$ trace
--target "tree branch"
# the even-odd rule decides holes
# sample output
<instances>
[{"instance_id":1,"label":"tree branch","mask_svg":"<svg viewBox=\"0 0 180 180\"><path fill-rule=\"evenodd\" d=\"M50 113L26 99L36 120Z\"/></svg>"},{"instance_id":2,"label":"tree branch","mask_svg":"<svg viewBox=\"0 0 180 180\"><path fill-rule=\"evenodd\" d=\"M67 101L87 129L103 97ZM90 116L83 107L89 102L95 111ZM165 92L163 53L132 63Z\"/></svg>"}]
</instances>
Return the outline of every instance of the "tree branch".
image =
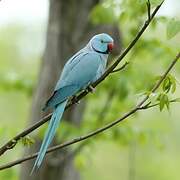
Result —
<instances>
[{"instance_id":1,"label":"tree branch","mask_svg":"<svg viewBox=\"0 0 180 180\"><path fill-rule=\"evenodd\" d=\"M147 104L140 107L139 106L139 110L143 110L152 108L158 106L159 106L160 103L156 103L151 105L151 102L147 103ZM176 98L171 100L168 102L171 103L180 102L178 101L180 98Z\"/></svg>"},{"instance_id":2,"label":"tree branch","mask_svg":"<svg viewBox=\"0 0 180 180\"><path fill-rule=\"evenodd\" d=\"M129 66L129 62L125 62L121 67L116 69L111 72L112 73L118 72L126 68L127 66L128 64Z\"/></svg>"},{"instance_id":3,"label":"tree branch","mask_svg":"<svg viewBox=\"0 0 180 180\"><path fill-rule=\"evenodd\" d=\"M49 153L56 150L61 149L63 148L79 142L87 139L103 132L111 128L122 121L126 119L133 114L140 110L144 109L148 109L148 108L147 104L143 106L143 105L147 100L149 97L149 95L147 95L140 103L120 118L90 133L86 135L78 137L66 142L59 145L54 146L48 149L46 153ZM159 87L170 71L174 66L177 62L180 57L180 51L165 72L161 77L161 78L154 86L151 91L151 92L155 92ZM3 170L11 167L21 163L23 162L34 158L37 157L38 153L33 153L35 154L30 155L12 162L8 163L4 165L0 166L0 170Z\"/></svg>"},{"instance_id":4,"label":"tree branch","mask_svg":"<svg viewBox=\"0 0 180 180\"><path fill-rule=\"evenodd\" d=\"M90 143L87 143L91 141L83 141L78 147L71 151L59 160L62 162L67 158L68 158L73 155L75 155L81 152L85 145L86 146ZM108 97L106 102L99 115L98 116L100 117L96 118L100 121L102 121L108 112L109 103L110 105L112 102L111 93L113 94L113 92L111 92ZM151 102L148 103L139 108L139 110L144 110L151 109L151 108L159 106L160 103L156 103L151 105ZM170 100L169 103L175 103L180 102L180 98L177 98Z\"/></svg>"},{"instance_id":5,"label":"tree branch","mask_svg":"<svg viewBox=\"0 0 180 180\"><path fill-rule=\"evenodd\" d=\"M106 71L102 76L102 77L98 79L95 83L92 84L92 87L95 87L103 81L117 66L123 59L136 43L142 35L156 14L163 3L165 1L162 1L162 3L156 7L150 17L150 18L147 19L142 27L135 37L130 43L128 46L122 53L115 61ZM23 137L27 135L33 131L38 128L49 120L50 120L52 114L49 114L36 123L31 126L20 133L3 145L0 149L0 156L6 152L8 150L14 148L18 141ZM79 101L81 99L89 93L86 91L84 91L77 96L76 100L72 100L66 107L66 109L68 108Z\"/></svg>"}]
</instances>

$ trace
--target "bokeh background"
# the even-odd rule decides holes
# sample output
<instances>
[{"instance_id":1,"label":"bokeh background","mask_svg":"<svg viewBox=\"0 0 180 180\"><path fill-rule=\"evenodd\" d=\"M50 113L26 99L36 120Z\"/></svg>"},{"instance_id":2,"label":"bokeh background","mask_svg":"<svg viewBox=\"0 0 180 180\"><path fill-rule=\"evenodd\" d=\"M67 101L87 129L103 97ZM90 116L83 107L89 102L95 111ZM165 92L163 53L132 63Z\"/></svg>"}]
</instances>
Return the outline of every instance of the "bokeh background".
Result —
<instances>
[{"instance_id":1,"label":"bokeh background","mask_svg":"<svg viewBox=\"0 0 180 180\"><path fill-rule=\"evenodd\" d=\"M180 135L180 105L177 103L172 103L168 111L165 107L161 113L159 107L139 112L119 125L90 140L83 144L73 158L73 165L78 176L70 179L77 179L90 180L94 179L103 180L179 180L180 176L180 143L179 139ZM46 44L46 35L48 23L49 3L47 0L37 0L26 1L22 0L8 1L2 0L0 3L0 112L1 122L0 129L1 145L21 131L29 124L29 118L31 115L32 98L38 83L39 70L42 66L41 61L42 60ZM154 82L157 76L161 75L178 51L180 46L180 37L178 34L171 38L168 29L174 17L176 22L180 16L179 10L180 4L179 0L166 0L153 22L134 48L124 60L130 62L129 66L121 72L114 74L97 87L95 94L88 95L86 98L86 106L83 112L82 123L78 127L74 124L63 121L57 133L57 142L61 142L62 139L69 139L88 132L102 126L107 123L119 117L126 112L137 103L143 93L147 92ZM91 9L87 21L99 26L110 25L118 27L119 33L121 38L119 51L126 47L141 26L147 16L145 3L143 1L127 0L104 0L99 2ZM0 165L22 157L25 149L31 148L21 142L13 149L1 157ZM14 180L23 179L21 166L20 165L0 172L0 180ZM178 63L171 73L177 80L175 93L168 93L170 99L180 96L180 63ZM42 139L46 126L43 127L30 135L33 140L35 136ZM80 145L76 145L71 148L72 151ZM68 4L70 10L73 3ZM30 170L26 170L26 174L29 174Z\"/></svg>"}]
</instances>

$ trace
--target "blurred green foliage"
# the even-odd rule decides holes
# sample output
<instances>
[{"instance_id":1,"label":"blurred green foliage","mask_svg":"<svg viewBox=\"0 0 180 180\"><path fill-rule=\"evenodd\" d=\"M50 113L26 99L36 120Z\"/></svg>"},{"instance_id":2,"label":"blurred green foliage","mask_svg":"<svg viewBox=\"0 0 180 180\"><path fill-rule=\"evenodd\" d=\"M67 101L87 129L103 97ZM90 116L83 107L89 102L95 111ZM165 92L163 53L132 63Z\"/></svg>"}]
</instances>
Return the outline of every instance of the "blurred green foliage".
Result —
<instances>
[{"instance_id":1,"label":"blurred green foliage","mask_svg":"<svg viewBox=\"0 0 180 180\"><path fill-rule=\"evenodd\" d=\"M25 126L29 113L32 95L33 90L36 83L38 68L39 70L40 58L44 45L43 41L44 37L44 30L41 29L39 25L34 26L29 29L24 25L18 24L8 24L6 25L0 26L0 66L0 107L1 123L0 130L1 140L0 145L2 145L10 138L22 130ZM22 155L22 148L23 144L30 144L30 141L27 136L26 138L22 139L22 143L18 145L14 151L8 152L8 156L3 156L1 159L1 163L6 162L14 159ZM8 179L13 180L18 179L19 168L11 169L0 173L0 179ZM36 46L33 46L35 42Z\"/></svg>"},{"instance_id":2,"label":"blurred green foliage","mask_svg":"<svg viewBox=\"0 0 180 180\"><path fill-rule=\"evenodd\" d=\"M152 109L142 111L132 116L117 126L87 141L77 154L75 161L76 166L81 172L83 179L88 180L94 179L103 180L142 180L167 180L171 179L175 180L179 180L180 144L178 137L180 136L179 107L177 103L172 104L168 101L180 96L180 84L177 82L180 77L180 62L176 67L164 81L160 89L155 94L151 94L150 99L152 103L160 102L160 106ZM146 94L161 75L175 56L179 49L178 43L180 40L179 33L179 21L172 18L157 16L153 21L136 45L124 60L130 63L123 71L112 74L97 88L95 93L87 96L87 106L85 111L83 124L78 128L63 121L61 127L58 131L58 140L73 138L98 128L120 117L131 108ZM1 96L0 103L0 112L2 120L0 130L1 140L1 144L14 135L24 129L28 115L33 89L35 87L44 41L44 31L36 25L32 26L30 31L26 27L19 25L9 25L5 27L0 27L0 34L4 35L0 37L0 92ZM118 24L122 34L124 47L126 47L140 28L147 17L146 0L141 0L137 1L131 0L105 0L94 8L89 16L93 23L98 24L114 23ZM4 163L22 155L23 145L30 145L34 140L26 136L19 145L14 150L3 156L1 162ZM0 179L5 179L14 180L18 179L19 167L15 167L0 173ZM37 132L42 139L46 125ZM153 7L159 3L159 0L153 0ZM72 146L72 150L78 148L79 144ZM163 110L164 107L168 107L169 111ZM37 43L37 47L33 46Z\"/></svg>"},{"instance_id":3,"label":"blurred green foliage","mask_svg":"<svg viewBox=\"0 0 180 180\"><path fill-rule=\"evenodd\" d=\"M180 21L173 18L174 19L170 19L167 27L167 36L169 39L174 37L178 32L179 34L180 28Z\"/></svg>"}]
</instances>

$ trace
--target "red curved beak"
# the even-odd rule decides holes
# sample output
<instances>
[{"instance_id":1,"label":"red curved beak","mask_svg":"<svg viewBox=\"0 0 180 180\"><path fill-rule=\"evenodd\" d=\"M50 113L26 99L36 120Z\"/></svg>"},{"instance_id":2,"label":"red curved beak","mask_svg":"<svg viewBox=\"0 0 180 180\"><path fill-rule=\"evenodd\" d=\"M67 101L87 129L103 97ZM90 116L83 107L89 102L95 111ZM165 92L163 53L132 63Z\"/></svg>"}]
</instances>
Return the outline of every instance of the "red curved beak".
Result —
<instances>
[{"instance_id":1,"label":"red curved beak","mask_svg":"<svg viewBox=\"0 0 180 180\"><path fill-rule=\"evenodd\" d=\"M108 51L112 51L114 47L114 43L112 42L113 43L108 43Z\"/></svg>"}]
</instances>

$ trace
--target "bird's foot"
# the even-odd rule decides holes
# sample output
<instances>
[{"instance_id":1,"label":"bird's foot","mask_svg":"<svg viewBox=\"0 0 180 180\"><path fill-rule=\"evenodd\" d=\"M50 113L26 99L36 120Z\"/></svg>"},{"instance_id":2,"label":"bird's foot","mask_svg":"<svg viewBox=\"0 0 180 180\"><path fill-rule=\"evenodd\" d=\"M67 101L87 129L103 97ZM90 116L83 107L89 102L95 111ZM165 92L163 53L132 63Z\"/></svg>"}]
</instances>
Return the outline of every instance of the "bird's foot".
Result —
<instances>
[{"instance_id":1,"label":"bird's foot","mask_svg":"<svg viewBox=\"0 0 180 180\"><path fill-rule=\"evenodd\" d=\"M94 93L95 92L95 88L91 85L90 85L86 88L86 92L89 92Z\"/></svg>"},{"instance_id":2,"label":"bird's foot","mask_svg":"<svg viewBox=\"0 0 180 180\"><path fill-rule=\"evenodd\" d=\"M75 104L80 104L80 101L76 98L78 97L74 95L72 98L72 102L75 102Z\"/></svg>"}]
</instances>

